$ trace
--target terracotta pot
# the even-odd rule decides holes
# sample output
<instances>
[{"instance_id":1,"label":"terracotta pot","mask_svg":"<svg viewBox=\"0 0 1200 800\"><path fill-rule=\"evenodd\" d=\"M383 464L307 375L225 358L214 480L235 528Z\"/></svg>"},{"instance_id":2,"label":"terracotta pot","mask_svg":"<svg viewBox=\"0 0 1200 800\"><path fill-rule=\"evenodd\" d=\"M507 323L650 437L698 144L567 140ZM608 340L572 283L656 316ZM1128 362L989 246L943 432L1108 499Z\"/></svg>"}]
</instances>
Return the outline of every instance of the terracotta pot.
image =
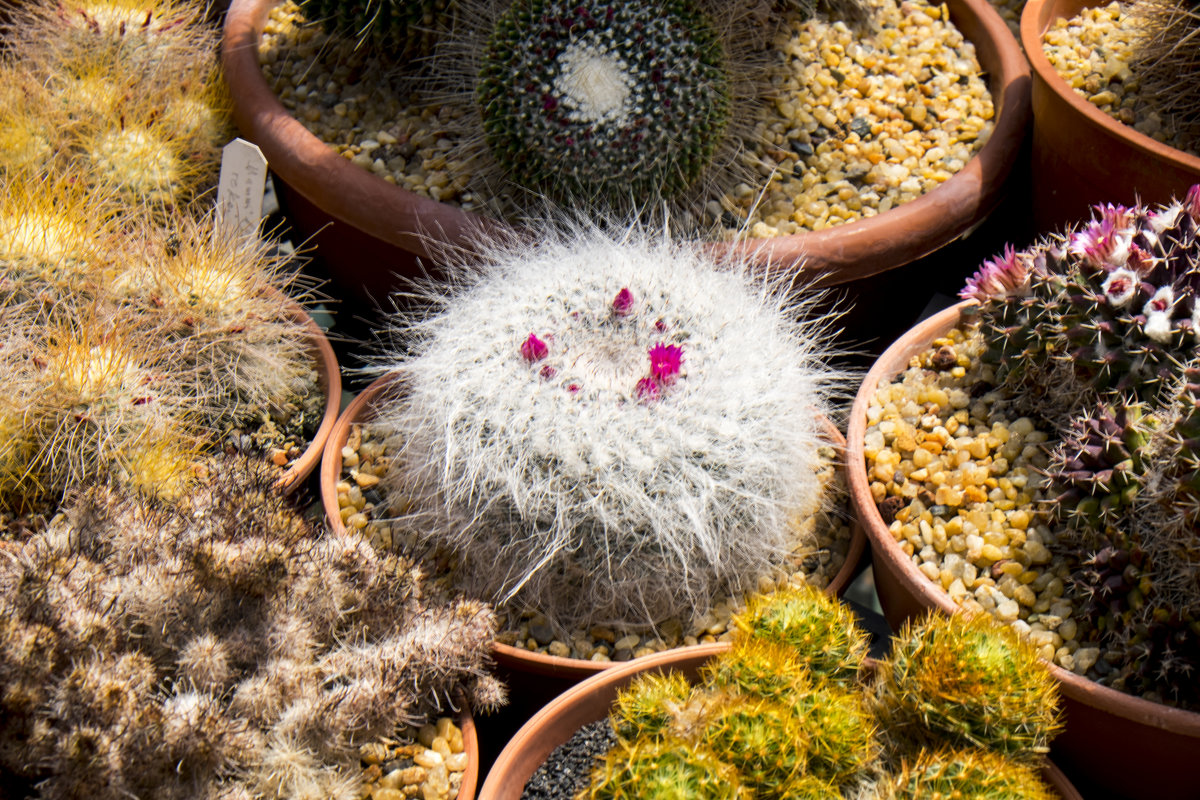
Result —
<instances>
[{"instance_id":1,"label":"terracotta pot","mask_svg":"<svg viewBox=\"0 0 1200 800\"><path fill-rule=\"evenodd\" d=\"M463 774L456 800L471 800L475 798L480 776L480 763L481 763L478 734L472 714L464 702L458 715L457 722L463 737L464 752L468 753L468 765Z\"/></svg>"},{"instance_id":2,"label":"terracotta pot","mask_svg":"<svg viewBox=\"0 0 1200 800\"><path fill-rule=\"evenodd\" d=\"M529 779L556 747L564 743L581 727L607 716L618 692L643 673L658 671L679 671L694 681L701 667L711 658L728 650L729 644L717 643L666 651L615 667L581 682L548 704L520 729L495 761L480 792L480 800L519 800ZM1083 800L1062 772L1049 763L1042 776L1064 800ZM868 660L868 668L874 664Z\"/></svg>"},{"instance_id":3,"label":"terracotta pot","mask_svg":"<svg viewBox=\"0 0 1200 800\"><path fill-rule=\"evenodd\" d=\"M1052 664L1050 669L1061 684L1066 714L1066 730L1054 743L1054 759L1070 773L1090 776L1110 797L1114 793L1137 798L1200 798L1193 762L1200 753L1200 714L1162 705L1107 688ZM867 408L879 384L907 369L911 358L928 348L930 343L958 325L963 311L973 301L964 301L918 324L886 350L864 379L851 410L848 433L847 467L853 511L865 528L871 544L876 586L884 613L894 630L904 621L933 608L952 615L960 610L945 591L919 571L884 524L870 491L864 453Z\"/></svg>"},{"instance_id":4,"label":"terracotta pot","mask_svg":"<svg viewBox=\"0 0 1200 800\"><path fill-rule=\"evenodd\" d=\"M309 237L344 295L382 300L396 284L395 274L416 275L416 258L437 263L430 241L469 247L482 227L495 231L501 224L409 192L351 164L307 131L277 100L262 76L256 50L273 0L234 0L225 20L222 60L234 103L234 118L243 135L260 146L274 171L278 193L300 237ZM782 270L793 273L801 263L824 284L838 284L886 271L925 256L969 231L996 206L1022 143L1029 119L1029 67L1015 39L987 0L948 0L950 15L965 37L974 43L996 106L995 129L979 153L956 175L926 195L877 216L829 229L774 239L760 258L770 254ZM758 241L731 247L753 252Z\"/></svg>"},{"instance_id":5,"label":"terracotta pot","mask_svg":"<svg viewBox=\"0 0 1200 800\"><path fill-rule=\"evenodd\" d=\"M277 481L276 486L285 494L292 494L303 484L316 468L322 457L326 442L336 423L340 408L342 387L340 371L336 356L326 335L306 311L297 304L291 302L293 319L307 327L310 339L310 349L316 364L319 386L325 397L325 410L321 422L304 452L294 461Z\"/></svg>"},{"instance_id":6,"label":"terracotta pot","mask_svg":"<svg viewBox=\"0 0 1200 800\"><path fill-rule=\"evenodd\" d=\"M511 694L540 705L539 698L548 699L581 680L612 667L615 662L596 662L541 654L495 642L491 648L502 675L509 681ZM351 425L371 418L373 405L383 397L395 379L391 376L383 376L375 381L349 404L337 422L327 442L320 472L321 497L327 517L335 530L342 527L336 485L341 478L343 448L348 438ZM856 522L852 521L852 538L845 562L826 589L827 594L840 596L857 574L866 554L866 537ZM844 439L831 422L825 422L828 436L840 450L844 447Z\"/></svg>"},{"instance_id":7,"label":"terracotta pot","mask_svg":"<svg viewBox=\"0 0 1200 800\"><path fill-rule=\"evenodd\" d=\"M1033 109L1034 125L1032 146L1035 224L1044 232L1089 217L1089 207L1098 203L1168 203L1172 197L1182 198L1189 187L1200 182L1200 158L1158 142L1109 116L1070 87L1049 62L1042 47L1042 36L1058 18L1071 18L1085 8L1103 4L1096 0L1027 0L1021 19L1021 40L1033 69Z\"/></svg>"}]
</instances>

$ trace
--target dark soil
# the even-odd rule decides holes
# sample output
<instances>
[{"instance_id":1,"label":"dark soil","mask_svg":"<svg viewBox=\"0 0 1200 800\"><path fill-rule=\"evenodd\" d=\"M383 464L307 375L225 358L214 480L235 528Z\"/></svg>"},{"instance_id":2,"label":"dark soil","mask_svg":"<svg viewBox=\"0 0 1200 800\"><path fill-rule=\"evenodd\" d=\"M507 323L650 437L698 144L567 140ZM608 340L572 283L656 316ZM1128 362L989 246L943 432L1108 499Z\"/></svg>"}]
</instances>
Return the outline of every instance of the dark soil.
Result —
<instances>
[{"instance_id":1,"label":"dark soil","mask_svg":"<svg viewBox=\"0 0 1200 800\"><path fill-rule=\"evenodd\" d=\"M602 757L616 742L616 736L607 718L582 727L567 741L554 750L547 759L530 778L522 795L522 800L571 800L587 786L591 770L597 758Z\"/></svg>"}]
</instances>

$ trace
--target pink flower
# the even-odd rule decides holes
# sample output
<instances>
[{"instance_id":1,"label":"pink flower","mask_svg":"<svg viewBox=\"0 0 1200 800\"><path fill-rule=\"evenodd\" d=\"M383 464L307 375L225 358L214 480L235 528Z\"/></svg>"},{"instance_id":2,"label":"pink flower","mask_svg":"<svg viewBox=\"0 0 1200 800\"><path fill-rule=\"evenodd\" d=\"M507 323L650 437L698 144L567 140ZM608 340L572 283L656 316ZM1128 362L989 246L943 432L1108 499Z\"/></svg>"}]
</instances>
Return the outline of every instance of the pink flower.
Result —
<instances>
[{"instance_id":1,"label":"pink flower","mask_svg":"<svg viewBox=\"0 0 1200 800\"><path fill-rule=\"evenodd\" d=\"M680 372L683 359L682 354L682 347L677 345L664 345L660 343L648 349L651 368L651 377L665 385L670 384Z\"/></svg>"},{"instance_id":2,"label":"pink flower","mask_svg":"<svg viewBox=\"0 0 1200 800\"><path fill-rule=\"evenodd\" d=\"M615 297L612 303L613 312L616 316L623 317L629 315L631 312L634 300L631 291L627 288L622 288Z\"/></svg>"},{"instance_id":3,"label":"pink flower","mask_svg":"<svg viewBox=\"0 0 1200 800\"><path fill-rule=\"evenodd\" d=\"M520 351L525 360L531 363L538 361L544 358L548 355L548 346L532 332L521 346Z\"/></svg>"},{"instance_id":4,"label":"pink flower","mask_svg":"<svg viewBox=\"0 0 1200 800\"><path fill-rule=\"evenodd\" d=\"M1096 206L1101 215L1101 220L1091 222L1082 230L1071 236L1068 253L1081 256L1090 262L1093 266L1118 267L1124 266L1129 256L1134 230L1130 225L1131 213L1124 206Z\"/></svg>"},{"instance_id":5,"label":"pink flower","mask_svg":"<svg viewBox=\"0 0 1200 800\"><path fill-rule=\"evenodd\" d=\"M1184 208L1195 223L1200 223L1200 184L1196 184L1191 187L1187 193L1184 202Z\"/></svg>"},{"instance_id":6,"label":"pink flower","mask_svg":"<svg viewBox=\"0 0 1200 800\"><path fill-rule=\"evenodd\" d=\"M567 388L568 392L572 394L572 395L577 394L580 390L580 386L576 383L570 383Z\"/></svg>"},{"instance_id":7,"label":"pink flower","mask_svg":"<svg viewBox=\"0 0 1200 800\"><path fill-rule=\"evenodd\" d=\"M642 377L635 386L634 393L635 397L640 401L649 402L657 401L661 395L660 385L656 380L650 377Z\"/></svg>"},{"instance_id":8,"label":"pink flower","mask_svg":"<svg viewBox=\"0 0 1200 800\"><path fill-rule=\"evenodd\" d=\"M1010 295L1024 294L1029 282L1029 273L1025 264L1011 246L1007 246L1000 258L984 261L979 270L968 280L964 289L959 292L962 299L975 299L982 303L992 299L1002 299Z\"/></svg>"}]
</instances>

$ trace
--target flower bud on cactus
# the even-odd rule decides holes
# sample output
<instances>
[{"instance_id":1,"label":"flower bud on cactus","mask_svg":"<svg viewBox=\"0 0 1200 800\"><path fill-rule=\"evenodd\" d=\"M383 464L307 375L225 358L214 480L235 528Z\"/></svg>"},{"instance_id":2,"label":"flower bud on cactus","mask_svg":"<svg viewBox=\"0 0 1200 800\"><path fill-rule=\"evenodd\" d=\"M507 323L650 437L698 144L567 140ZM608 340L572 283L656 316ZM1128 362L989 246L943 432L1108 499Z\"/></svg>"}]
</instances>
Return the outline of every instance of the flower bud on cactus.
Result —
<instances>
[{"instance_id":1,"label":"flower bud on cactus","mask_svg":"<svg viewBox=\"0 0 1200 800\"><path fill-rule=\"evenodd\" d=\"M984 617L969 618L962 614L950 616L932 615L916 625L908 624L894 642L892 654L879 665L880 704L888 734L917 741L924 729L945 740L989 748L1018 759L1034 759L1048 751L1048 743L1060 728L1057 683L1033 647L1012 630Z\"/></svg>"},{"instance_id":2,"label":"flower bud on cactus","mask_svg":"<svg viewBox=\"0 0 1200 800\"><path fill-rule=\"evenodd\" d=\"M641 625L702 610L714 595L742 593L796 545L793 520L818 510L823 499L816 475L821 437L818 418L837 379L822 363L823 322L795 322L799 312L741 263L721 270L696 245L676 244L634 229L614 236L592 229L575 229L531 245L494 246L470 286L446 299L444 310L393 331L394 340L408 339L411 355L380 359L382 370L398 374L401 391L378 411L376 423L393 440L397 456L385 480L391 497L406 499L405 519L425 541L457 553L465 586L489 599L535 608L563 627L614 620Z\"/></svg>"},{"instance_id":3,"label":"flower bud on cactus","mask_svg":"<svg viewBox=\"0 0 1200 800\"><path fill-rule=\"evenodd\" d=\"M665 800L677 798L694 798L698 800L747 800L755 795L743 783L736 769L718 758L709 750L675 740L661 742L643 743L618 743L593 770L591 784L580 796L589 800Z\"/></svg>"},{"instance_id":4,"label":"flower bud on cactus","mask_svg":"<svg viewBox=\"0 0 1200 800\"><path fill-rule=\"evenodd\" d=\"M797 588L786 588L769 595L756 595L751 599L745 612L734 617L734 621L740 631L753 638L792 646L816 677L841 682L853 681L869 646L868 636L856 623L854 614L848 606L818 590L806 586Z\"/></svg>"},{"instance_id":5,"label":"flower bud on cactus","mask_svg":"<svg viewBox=\"0 0 1200 800\"><path fill-rule=\"evenodd\" d=\"M1027 250L985 264L961 293L982 303L978 313L987 349L983 359L998 366L1000 378L1018 381L1044 367L1050 359L1065 359L1096 392L1126 393L1142 401L1158 398L1174 384L1200 336L1200 241L1196 238L1200 219L1200 185L1189 192L1186 199L1154 210L1145 207L1097 206L1094 219L1079 230L1051 237Z\"/></svg>"}]
</instances>

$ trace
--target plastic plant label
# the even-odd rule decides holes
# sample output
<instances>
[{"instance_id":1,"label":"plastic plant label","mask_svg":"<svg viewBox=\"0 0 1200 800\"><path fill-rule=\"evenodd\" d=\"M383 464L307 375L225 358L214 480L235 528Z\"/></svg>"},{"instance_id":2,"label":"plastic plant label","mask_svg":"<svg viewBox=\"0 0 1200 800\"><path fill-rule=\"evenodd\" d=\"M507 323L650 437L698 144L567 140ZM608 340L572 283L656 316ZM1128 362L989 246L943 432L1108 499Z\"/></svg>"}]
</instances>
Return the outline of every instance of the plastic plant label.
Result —
<instances>
[{"instance_id":1,"label":"plastic plant label","mask_svg":"<svg viewBox=\"0 0 1200 800\"><path fill-rule=\"evenodd\" d=\"M267 167L267 161L259 147L240 138L236 138L224 147L219 178L217 200L217 215L222 225L241 235L249 235L256 231L261 219Z\"/></svg>"}]
</instances>

